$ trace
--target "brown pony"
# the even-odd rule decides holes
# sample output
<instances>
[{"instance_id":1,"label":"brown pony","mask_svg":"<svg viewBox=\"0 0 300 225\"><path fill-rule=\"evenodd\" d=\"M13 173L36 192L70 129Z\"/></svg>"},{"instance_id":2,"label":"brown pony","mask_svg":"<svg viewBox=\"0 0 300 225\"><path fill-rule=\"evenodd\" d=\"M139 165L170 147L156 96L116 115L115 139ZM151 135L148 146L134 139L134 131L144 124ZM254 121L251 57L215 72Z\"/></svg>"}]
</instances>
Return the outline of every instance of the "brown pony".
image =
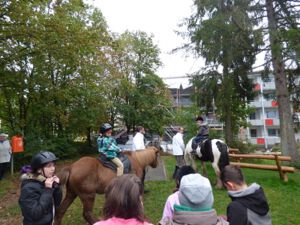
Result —
<instances>
[{"instance_id":1,"label":"brown pony","mask_svg":"<svg viewBox=\"0 0 300 225\"><path fill-rule=\"evenodd\" d=\"M78 195L83 205L83 216L90 225L94 224L97 220L92 214L96 193L100 194L104 193L105 188L116 175L116 172L102 165L97 158L90 157L82 157L71 165L71 166L63 168L58 175L62 184L66 184L66 194L55 216L55 225L61 225L62 218L68 208ZM158 163L159 150L154 147L149 147L144 150L133 152L124 152L128 157L131 163L131 173L135 173L138 177L142 178L145 167L149 165L154 168L157 167Z\"/></svg>"}]
</instances>

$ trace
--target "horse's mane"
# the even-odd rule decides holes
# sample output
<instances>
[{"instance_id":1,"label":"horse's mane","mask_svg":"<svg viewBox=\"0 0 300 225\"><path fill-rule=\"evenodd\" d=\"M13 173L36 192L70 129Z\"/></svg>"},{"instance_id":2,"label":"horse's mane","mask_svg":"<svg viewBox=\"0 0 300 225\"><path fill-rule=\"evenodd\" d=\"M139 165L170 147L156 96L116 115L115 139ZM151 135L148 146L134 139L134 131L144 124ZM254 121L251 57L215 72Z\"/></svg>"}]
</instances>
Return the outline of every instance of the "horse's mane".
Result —
<instances>
[{"instance_id":1,"label":"horse's mane","mask_svg":"<svg viewBox=\"0 0 300 225\"><path fill-rule=\"evenodd\" d=\"M144 150L141 150L133 152L132 151L132 155L134 153L136 158L140 165L145 165L143 166L150 164L148 163L154 162L155 159L156 161L156 152L158 152L158 149L154 147L148 147Z\"/></svg>"}]
</instances>

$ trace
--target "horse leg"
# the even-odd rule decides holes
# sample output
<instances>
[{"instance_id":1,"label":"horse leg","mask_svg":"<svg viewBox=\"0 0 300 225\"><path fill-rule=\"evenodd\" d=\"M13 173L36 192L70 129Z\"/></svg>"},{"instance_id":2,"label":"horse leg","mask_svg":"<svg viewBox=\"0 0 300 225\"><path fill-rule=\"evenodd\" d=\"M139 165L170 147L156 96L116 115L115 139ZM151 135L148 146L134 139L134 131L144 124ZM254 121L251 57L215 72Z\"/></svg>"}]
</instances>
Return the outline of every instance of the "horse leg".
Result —
<instances>
[{"instance_id":1,"label":"horse leg","mask_svg":"<svg viewBox=\"0 0 300 225\"><path fill-rule=\"evenodd\" d=\"M202 173L204 173L202 175L206 177L207 177L207 172L206 165L205 161L203 161L201 160Z\"/></svg>"},{"instance_id":2,"label":"horse leg","mask_svg":"<svg viewBox=\"0 0 300 225\"><path fill-rule=\"evenodd\" d=\"M62 219L64 215L68 208L72 203L77 196L77 195L72 192L68 190L65 197L58 209L55 216L55 221L54 225L61 225Z\"/></svg>"},{"instance_id":3,"label":"horse leg","mask_svg":"<svg viewBox=\"0 0 300 225\"><path fill-rule=\"evenodd\" d=\"M91 193L89 194L82 194L79 196L83 205L83 216L87 222L91 225L93 225L97 220L93 215L93 210L96 194L97 193Z\"/></svg>"},{"instance_id":4,"label":"horse leg","mask_svg":"<svg viewBox=\"0 0 300 225\"><path fill-rule=\"evenodd\" d=\"M213 162L212 165L214 169L216 176L216 180L217 178L216 182L216 186L214 186L218 189L222 189L223 188L223 184L220 178L220 170L218 164L215 162Z\"/></svg>"}]
</instances>

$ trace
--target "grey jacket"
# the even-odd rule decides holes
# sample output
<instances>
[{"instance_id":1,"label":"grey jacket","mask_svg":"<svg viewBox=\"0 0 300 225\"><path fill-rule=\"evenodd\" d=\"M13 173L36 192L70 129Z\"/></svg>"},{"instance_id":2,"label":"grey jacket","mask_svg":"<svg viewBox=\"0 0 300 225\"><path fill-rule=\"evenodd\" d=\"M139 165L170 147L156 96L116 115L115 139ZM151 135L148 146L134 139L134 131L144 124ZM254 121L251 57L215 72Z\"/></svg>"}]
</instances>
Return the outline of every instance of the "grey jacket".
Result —
<instances>
[{"instance_id":1,"label":"grey jacket","mask_svg":"<svg viewBox=\"0 0 300 225\"><path fill-rule=\"evenodd\" d=\"M159 222L160 225L229 225L229 223L222 218L217 216L216 210L212 209L211 210L205 211L174 211L173 219L172 220L168 218L165 219Z\"/></svg>"},{"instance_id":2,"label":"grey jacket","mask_svg":"<svg viewBox=\"0 0 300 225\"><path fill-rule=\"evenodd\" d=\"M228 205L227 210L227 218L231 225L271 225L272 223L271 218L269 212L269 207L264 193L262 188L258 184L254 183L244 190L240 191L229 191L228 193L232 200L232 202Z\"/></svg>"},{"instance_id":3,"label":"grey jacket","mask_svg":"<svg viewBox=\"0 0 300 225\"><path fill-rule=\"evenodd\" d=\"M0 142L0 163L5 163L10 162L12 152L11 150L11 146L9 141L8 140L4 140L6 141Z\"/></svg>"}]
</instances>

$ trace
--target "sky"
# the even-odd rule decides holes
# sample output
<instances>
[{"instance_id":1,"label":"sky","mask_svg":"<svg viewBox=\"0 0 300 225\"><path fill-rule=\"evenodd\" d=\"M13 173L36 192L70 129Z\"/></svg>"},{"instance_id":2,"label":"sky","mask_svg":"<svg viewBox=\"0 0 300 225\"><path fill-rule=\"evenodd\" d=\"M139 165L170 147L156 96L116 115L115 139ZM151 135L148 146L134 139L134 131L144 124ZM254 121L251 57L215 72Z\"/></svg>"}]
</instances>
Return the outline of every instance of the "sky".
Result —
<instances>
[{"instance_id":1,"label":"sky","mask_svg":"<svg viewBox=\"0 0 300 225\"><path fill-rule=\"evenodd\" d=\"M104 16L108 24L109 28L112 32L122 33L127 30L132 31L140 30L145 32L149 35L153 35L154 44L158 45L158 46L161 51L160 58L164 66L158 70L157 73L161 78L173 78L171 79L163 79L166 84L170 87L175 88L180 86L180 84L184 87L189 87L188 78L175 79L172 77L185 76L197 70L203 63L200 59L196 59L191 56L187 58L184 52L174 54L170 54L170 51L181 46L185 41L175 33L174 30L179 30L178 25L183 19L189 17L191 13L192 0L89 0L92 4L100 9Z\"/></svg>"}]
</instances>

